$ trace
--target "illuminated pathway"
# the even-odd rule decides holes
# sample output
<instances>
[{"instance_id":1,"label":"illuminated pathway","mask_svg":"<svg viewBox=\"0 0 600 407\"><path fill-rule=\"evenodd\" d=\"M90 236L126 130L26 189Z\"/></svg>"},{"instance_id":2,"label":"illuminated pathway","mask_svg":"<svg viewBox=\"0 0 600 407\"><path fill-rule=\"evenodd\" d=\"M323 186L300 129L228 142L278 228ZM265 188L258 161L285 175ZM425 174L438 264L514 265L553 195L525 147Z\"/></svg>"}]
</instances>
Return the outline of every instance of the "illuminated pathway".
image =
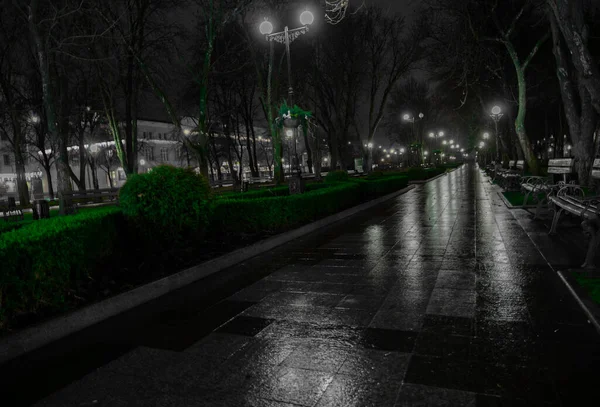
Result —
<instances>
[{"instance_id":1,"label":"illuminated pathway","mask_svg":"<svg viewBox=\"0 0 600 407\"><path fill-rule=\"evenodd\" d=\"M263 272L263 277L202 313L193 313L191 288L180 293L176 309L160 315L164 319L136 336L123 333L133 349L35 405L42 406L346 406L405 406L588 405L596 399L600 365L600 337L520 225L519 221L500 201L491 186L475 167L464 167L374 209L236 267L247 273ZM206 336L200 328L214 315L227 314L220 327ZM118 344L126 324L112 330Z\"/></svg>"}]
</instances>

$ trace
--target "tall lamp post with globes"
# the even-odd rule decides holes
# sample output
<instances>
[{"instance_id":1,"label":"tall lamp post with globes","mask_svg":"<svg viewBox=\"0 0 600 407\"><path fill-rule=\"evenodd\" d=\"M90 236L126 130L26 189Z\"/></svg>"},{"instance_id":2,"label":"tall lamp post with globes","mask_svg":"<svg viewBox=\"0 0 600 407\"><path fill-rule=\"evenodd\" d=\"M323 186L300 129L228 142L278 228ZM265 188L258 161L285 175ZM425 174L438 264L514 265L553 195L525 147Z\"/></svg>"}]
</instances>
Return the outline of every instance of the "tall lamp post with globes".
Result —
<instances>
[{"instance_id":1,"label":"tall lamp post with globes","mask_svg":"<svg viewBox=\"0 0 600 407\"><path fill-rule=\"evenodd\" d=\"M501 159L500 157L501 157L499 146L498 129L498 124L499 120L503 117L503 113L501 113L501 108L497 105L492 108L490 116L493 120L495 124L495 131L496 153L496 166L497 168L500 163Z\"/></svg>"},{"instance_id":2,"label":"tall lamp post with globes","mask_svg":"<svg viewBox=\"0 0 600 407\"><path fill-rule=\"evenodd\" d=\"M409 122L411 122L412 126L412 135L413 141L412 139L413 144L416 140L415 139L415 124L416 118L411 116L411 115L407 113L403 115L403 120ZM421 111L418 115L418 119L421 120L424 118L424 115ZM424 158L421 154L421 163L425 162L424 161ZM423 147L422 145L423 141L423 140L420 140L421 144L421 152Z\"/></svg>"},{"instance_id":3,"label":"tall lamp post with globes","mask_svg":"<svg viewBox=\"0 0 600 407\"><path fill-rule=\"evenodd\" d=\"M273 25L269 22L267 18L260 24L259 29L261 34L265 35L265 39L270 43L270 50L267 93L267 106L270 113L272 108L271 103L271 78L273 61L274 41L284 44L287 58L288 88L288 106L293 107L293 91L291 70L290 47L290 43L303 34L307 33L314 20L313 14L310 11L306 10L300 14L300 21L302 26L291 30L285 25L284 31L273 33ZM290 183L290 193L302 192L302 182L300 174L299 161L296 153L295 155L294 166L295 177ZM272 126L272 117L268 117L271 121L270 126ZM294 140L294 146L297 141Z\"/></svg>"},{"instance_id":4,"label":"tall lamp post with globes","mask_svg":"<svg viewBox=\"0 0 600 407\"><path fill-rule=\"evenodd\" d=\"M267 18L260 24L259 30L271 44L271 54L273 51L272 45L274 40L285 45L287 59L288 81L288 105L293 107L293 93L290 56L290 43L292 42L301 35L307 33L310 25L314 22L314 16L310 11L306 10L300 14L300 20L302 27L290 29L285 25L284 30L285 31L273 33L273 25L269 22Z\"/></svg>"}]
</instances>

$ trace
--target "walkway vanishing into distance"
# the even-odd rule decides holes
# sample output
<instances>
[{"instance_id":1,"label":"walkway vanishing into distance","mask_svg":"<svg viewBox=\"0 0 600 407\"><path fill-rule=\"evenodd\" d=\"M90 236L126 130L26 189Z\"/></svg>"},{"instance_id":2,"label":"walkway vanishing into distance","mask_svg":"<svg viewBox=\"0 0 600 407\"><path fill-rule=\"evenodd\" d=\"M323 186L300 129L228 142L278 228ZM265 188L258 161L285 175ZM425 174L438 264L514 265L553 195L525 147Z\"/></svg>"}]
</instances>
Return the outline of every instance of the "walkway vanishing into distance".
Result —
<instances>
[{"instance_id":1,"label":"walkway vanishing into distance","mask_svg":"<svg viewBox=\"0 0 600 407\"><path fill-rule=\"evenodd\" d=\"M467 166L361 214L237 266L221 274L221 281L204 280L93 328L70 341L91 344L71 355L68 342L54 348L63 351L64 358L42 372L47 377L68 377L70 384L35 404L41 406L400 406L595 405L599 378L600 338L524 229L475 166ZM71 365L82 365L95 354L95 366L77 369ZM206 300L217 291L227 298Z\"/></svg>"}]
</instances>

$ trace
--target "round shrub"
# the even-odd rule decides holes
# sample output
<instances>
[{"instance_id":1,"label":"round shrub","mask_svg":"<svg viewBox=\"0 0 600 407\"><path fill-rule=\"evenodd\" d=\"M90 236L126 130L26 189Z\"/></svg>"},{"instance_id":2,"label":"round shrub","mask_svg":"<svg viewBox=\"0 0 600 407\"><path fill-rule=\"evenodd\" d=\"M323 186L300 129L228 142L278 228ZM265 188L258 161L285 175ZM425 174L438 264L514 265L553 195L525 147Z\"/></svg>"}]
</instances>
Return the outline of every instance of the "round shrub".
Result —
<instances>
[{"instance_id":1,"label":"round shrub","mask_svg":"<svg viewBox=\"0 0 600 407\"><path fill-rule=\"evenodd\" d=\"M325 178L325 182L329 183L336 182L343 182L348 181L349 177L349 176L347 172L342 170L336 170L328 173Z\"/></svg>"},{"instance_id":2,"label":"round shrub","mask_svg":"<svg viewBox=\"0 0 600 407\"><path fill-rule=\"evenodd\" d=\"M142 232L152 234L154 239L163 241L172 239L177 240L186 236L202 234L208 224L209 214L210 186L203 176L197 174L191 169L185 169L167 165L162 165L154 168L150 173L131 175L120 190L119 195L120 206L125 217L129 220Z\"/></svg>"}]
</instances>

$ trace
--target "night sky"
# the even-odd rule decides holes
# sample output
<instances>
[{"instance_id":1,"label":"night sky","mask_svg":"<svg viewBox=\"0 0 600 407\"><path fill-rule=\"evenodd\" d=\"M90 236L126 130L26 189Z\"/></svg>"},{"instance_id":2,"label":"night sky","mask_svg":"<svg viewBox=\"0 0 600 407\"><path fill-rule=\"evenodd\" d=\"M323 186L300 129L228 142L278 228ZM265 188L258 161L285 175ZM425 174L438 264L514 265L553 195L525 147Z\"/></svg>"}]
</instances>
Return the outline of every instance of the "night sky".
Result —
<instances>
[{"instance_id":1,"label":"night sky","mask_svg":"<svg viewBox=\"0 0 600 407\"><path fill-rule=\"evenodd\" d=\"M415 0L364 0L365 4L371 4L376 5L384 9L389 8L391 12L401 12L404 14L410 14L419 2ZM363 0L350 0L354 3L358 4Z\"/></svg>"}]
</instances>

